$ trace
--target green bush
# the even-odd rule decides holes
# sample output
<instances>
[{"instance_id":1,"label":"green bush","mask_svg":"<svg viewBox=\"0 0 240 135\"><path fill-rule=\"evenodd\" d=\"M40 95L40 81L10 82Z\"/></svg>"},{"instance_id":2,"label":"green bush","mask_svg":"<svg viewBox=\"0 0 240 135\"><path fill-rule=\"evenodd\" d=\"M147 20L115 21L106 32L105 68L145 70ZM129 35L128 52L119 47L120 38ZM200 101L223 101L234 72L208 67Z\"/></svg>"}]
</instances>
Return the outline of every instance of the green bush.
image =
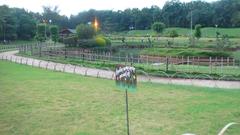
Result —
<instances>
[{"instance_id":1,"label":"green bush","mask_svg":"<svg viewBox=\"0 0 240 135\"><path fill-rule=\"evenodd\" d=\"M96 46L101 47L105 47L107 45L106 40L102 37L97 37L95 38Z\"/></svg>"},{"instance_id":2,"label":"green bush","mask_svg":"<svg viewBox=\"0 0 240 135\"><path fill-rule=\"evenodd\" d=\"M111 40L105 37L102 37L105 39L106 43L107 46L111 46Z\"/></svg>"}]
</instances>

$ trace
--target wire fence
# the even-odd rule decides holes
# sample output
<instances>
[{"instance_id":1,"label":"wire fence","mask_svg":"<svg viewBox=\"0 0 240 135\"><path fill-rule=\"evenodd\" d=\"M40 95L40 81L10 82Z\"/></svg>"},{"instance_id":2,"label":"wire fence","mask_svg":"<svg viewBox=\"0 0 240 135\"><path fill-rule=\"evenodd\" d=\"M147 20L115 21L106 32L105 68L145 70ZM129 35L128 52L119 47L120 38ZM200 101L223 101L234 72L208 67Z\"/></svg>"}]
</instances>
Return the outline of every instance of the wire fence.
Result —
<instances>
[{"instance_id":1,"label":"wire fence","mask_svg":"<svg viewBox=\"0 0 240 135\"><path fill-rule=\"evenodd\" d=\"M97 77L102 78L110 79L114 80L115 78L115 72L107 68L103 69L88 68L80 65L76 65L59 63L50 61L42 60L31 58L18 56L6 54L0 54L0 59L3 60L7 60L15 63L27 65L53 71L64 72L82 75L85 76ZM234 88L239 89L240 85L239 81L234 81L228 82L230 81L224 81L225 79L230 77L234 80L235 80L234 76L226 76L224 75L215 80L205 80L199 79L199 75L195 75L193 78L177 79L174 77L179 73L171 74L166 73L168 72L163 72L166 76L163 78L155 77L143 71L142 70L142 74L138 76L138 81L143 82L159 83L172 84L188 85L197 86L213 87L222 88ZM211 79L213 77L209 76L208 75L207 79Z\"/></svg>"},{"instance_id":2,"label":"wire fence","mask_svg":"<svg viewBox=\"0 0 240 135\"><path fill-rule=\"evenodd\" d=\"M137 68L146 72L154 74L161 74L162 71L169 73L180 73L186 77L185 73L188 74L207 74L211 76L217 76L217 77L225 75L232 76L240 78L240 61L233 58L225 57L190 57L192 56L184 57L162 57L142 55L127 55L123 56L120 54L115 54L109 51L103 51L84 49L68 48L60 47L38 46L26 46L19 49L22 54L38 57L41 57L47 59L57 60L70 61L76 63L90 63L94 65L100 65L111 68L113 69L116 64L134 65Z\"/></svg>"}]
</instances>

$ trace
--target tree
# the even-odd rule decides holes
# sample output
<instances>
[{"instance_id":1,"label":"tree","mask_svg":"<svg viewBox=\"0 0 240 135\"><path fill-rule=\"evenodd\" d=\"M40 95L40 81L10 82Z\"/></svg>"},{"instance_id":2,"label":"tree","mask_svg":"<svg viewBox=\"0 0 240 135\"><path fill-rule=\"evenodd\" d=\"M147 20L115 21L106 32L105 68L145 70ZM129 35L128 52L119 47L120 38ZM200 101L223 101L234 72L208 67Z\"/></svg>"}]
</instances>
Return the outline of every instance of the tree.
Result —
<instances>
[{"instance_id":1,"label":"tree","mask_svg":"<svg viewBox=\"0 0 240 135\"><path fill-rule=\"evenodd\" d=\"M50 31L52 42L53 40L55 44L58 40L59 38L59 29L57 25L53 25L50 27Z\"/></svg>"},{"instance_id":2,"label":"tree","mask_svg":"<svg viewBox=\"0 0 240 135\"><path fill-rule=\"evenodd\" d=\"M202 25L199 24L195 25L195 31L194 36L199 40L201 37L201 26Z\"/></svg>"},{"instance_id":3,"label":"tree","mask_svg":"<svg viewBox=\"0 0 240 135\"><path fill-rule=\"evenodd\" d=\"M61 28L63 28L67 27L68 23L68 18L66 16L62 16L59 14L60 10L59 11L58 6L50 7L52 6L43 6L43 8L42 19L46 21L51 23L51 24L57 25ZM51 22L50 21L51 19Z\"/></svg>"},{"instance_id":4,"label":"tree","mask_svg":"<svg viewBox=\"0 0 240 135\"><path fill-rule=\"evenodd\" d=\"M36 37L37 41L38 41L42 42L46 40L46 24L38 24L37 26L37 30Z\"/></svg>"},{"instance_id":5,"label":"tree","mask_svg":"<svg viewBox=\"0 0 240 135\"><path fill-rule=\"evenodd\" d=\"M36 21L28 12L23 9L21 9L15 8L14 11L14 16L16 16L17 20L17 26L16 24L17 28L17 35L18 39L26 40L30 40L31 39L35 36L36 32Z\"/></svg>"},{"instance_id":6,"label":"tree","mask_svg":"<svg viewBox=\"0 0 240 135\"><path fill-rule=\"evenodd\" d=\"M159 34L160 33L162 33L165 28L165 24L161 22L156 22L152 25L152 29Z\"/></svg>"},{"instance_id":7,"label":"tree","mask_svg":"<svg viewBox=\"0 0 240 135\"><path fill-rule=\"evenodd\" d=\"M94 29L91 25L79 24L81 25L79 25L76 27L77 35L79 39L92 39L96 33Z\"/></svg>"},{"instance_id":8,"label":"tree","mask_svg":"<svg viewBox=\"0 0 240 135\"><path fill-rule=\"evenodd\" d=\"M0 31L1 29L0 35L0 39L3 40L14 40L17 38L16 29L17 31L16 26L16 18L13 14L13 10L12 12L11 8L8 7L4 5L2 6L0 6Z\"/></svg>"}]
</instances>

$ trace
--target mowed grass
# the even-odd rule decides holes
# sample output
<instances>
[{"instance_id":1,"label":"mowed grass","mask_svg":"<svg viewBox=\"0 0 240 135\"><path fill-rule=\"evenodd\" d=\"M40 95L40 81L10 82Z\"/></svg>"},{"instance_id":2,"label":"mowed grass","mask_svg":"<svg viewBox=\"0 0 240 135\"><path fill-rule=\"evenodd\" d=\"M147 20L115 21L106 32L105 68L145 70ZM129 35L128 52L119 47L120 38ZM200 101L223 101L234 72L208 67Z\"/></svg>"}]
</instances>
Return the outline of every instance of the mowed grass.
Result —
<instances>
[{"instance_id":1,"label":"mowed grass","mask_svg":"<svg viewBox=\"0 0 240 135\"><path fill-rule=\"evenodd\" d=\"M125 99L124 92L116 89L114 81L102 79L50 71L12 63L0 61L0 134L3 135L89 135L121 135L126 134L125 121ZM210 88L158 84L146 83L139 83L137 92L133 93L129 93L129 100L130 130L133 135L171 135L182 134L188 132L195 133L199 135L216 135L228 122L240 122L240 91ZM226 135L239 135L240 131L240 126L236 125L229 129Z\"/></svg>"},{"instance_id":2,"label":"mowed grass","mask_svg":"<svg viewBox=\"0 0 240 135\"><path fill-rule=\"evenodd\" d=\"M222 35L226 34L231 37L238 38L240 37L240 28L217 28L217 29L213 27L206 27L201 29L202 33L202 37L208 37L215 38L216 36L216 31L220 32ZM192 31L188 28L170 27L172 28L166 28L163 33L162 35L165 36L169 36L169 32L173 30L176 30L179 35L182 36L189 36L191 32ZM132 36L143 36L152 35L156 35L156 33L154 31L150 30L133 30L126 33L125 31L125 34ZM194 33L194 28L193 31Z\"/></svg>"}]
</instances>

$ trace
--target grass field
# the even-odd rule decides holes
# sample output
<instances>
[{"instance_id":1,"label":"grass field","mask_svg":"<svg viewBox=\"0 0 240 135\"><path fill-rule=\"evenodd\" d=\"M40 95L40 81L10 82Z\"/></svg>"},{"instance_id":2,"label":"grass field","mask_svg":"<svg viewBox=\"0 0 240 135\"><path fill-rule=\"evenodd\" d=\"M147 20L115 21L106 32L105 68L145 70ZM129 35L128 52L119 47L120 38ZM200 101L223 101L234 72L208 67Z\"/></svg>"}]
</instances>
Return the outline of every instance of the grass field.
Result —
<instances>
[{"instance_id":1,"label":"grass field","mask_svg":"<svg viewBox=\"0 0 240 135\"><path fill-rule=\"evenodd\" d=\"M0 135L17 135L21 134L28 135L53 135L51 134L64 135L121 135L126 134L125 123L125 111L124 92L116 89L114 81L102 79L86 77L63 73L43 70L6 62L0 61ZM130 129L132 134L139 135L160 135L158 134L169 135L182 134L188 132L192 132L201 135L216 135L223 126L228 123L233 121L240 122L240 91L220 89L158 84L144 83L139 83L137 92L129 94L130 109L129 113L130 117ZM229 129L226 135L238 135L240 131L239 125Z\"/></svg>"},{"instance_id":2,"label":"grass field","mask_svg":"<svg viewBox=\"0 0 240 135\"><path fill-rule=\"evenodd\" d=\"M216 31L220 32L222 35L227 34L229 37L238 38L240 37L240 28L216 28L218 29L211 27L205 27L207 28L202 28L202 37L216 37ZM163 36L169 36L169 31L174 30L176 30L179 35L185 37L190 35L191 30L187 28L182 28L175 27L171 28L166 28L163 33ZM154 31L150 30L133 30L128 32L122 33L117 33L120 34L125 34L131 36L143 36L152 35L156 35L156 33ZM193 31L194 33L194 30Z\"/></svg>"}]
</instances>

